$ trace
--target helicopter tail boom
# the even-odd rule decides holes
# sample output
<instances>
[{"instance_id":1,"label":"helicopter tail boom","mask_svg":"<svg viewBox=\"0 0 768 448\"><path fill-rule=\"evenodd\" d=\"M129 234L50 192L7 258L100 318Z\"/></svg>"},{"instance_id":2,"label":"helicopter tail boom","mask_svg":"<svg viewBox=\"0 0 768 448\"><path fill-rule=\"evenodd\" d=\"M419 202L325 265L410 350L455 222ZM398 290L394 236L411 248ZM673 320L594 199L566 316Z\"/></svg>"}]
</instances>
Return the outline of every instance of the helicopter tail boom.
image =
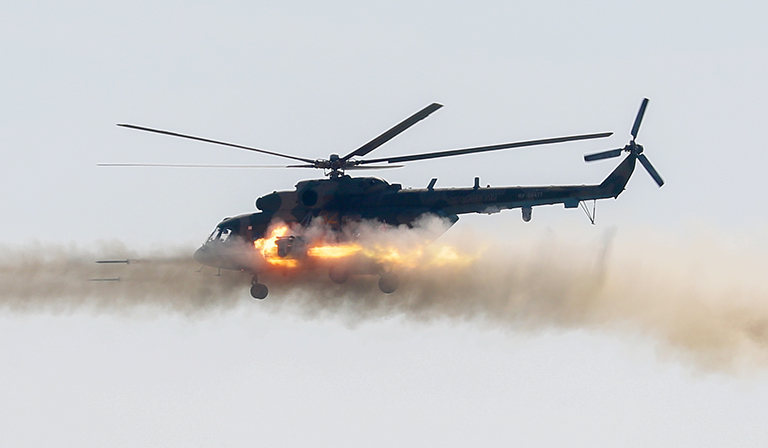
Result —
<instances>
[{"instance_id":1,"label":"helicopter tail boom","mask_svg":"<svg viewBox=\"0 0 768 448\"><path fill-rule=\"evenodd\" d=\"M638 157L634 154L629 154L600 184L539 187L481 187L477 185L473 188L457 188L414 190L402 190L393 195L389 205L406 208L415 204L420 204L419 212L438 210L448 215L457 215L469 213L493 213L506 209L522 208L527 218L530 208L546 205L562 204L567 208L577 208L582 201L616 198L623 192L634 170ZM419 214L414 212L414 217ZM399 215L405 215L402 211Z\"/></svg>"}]
</instances>

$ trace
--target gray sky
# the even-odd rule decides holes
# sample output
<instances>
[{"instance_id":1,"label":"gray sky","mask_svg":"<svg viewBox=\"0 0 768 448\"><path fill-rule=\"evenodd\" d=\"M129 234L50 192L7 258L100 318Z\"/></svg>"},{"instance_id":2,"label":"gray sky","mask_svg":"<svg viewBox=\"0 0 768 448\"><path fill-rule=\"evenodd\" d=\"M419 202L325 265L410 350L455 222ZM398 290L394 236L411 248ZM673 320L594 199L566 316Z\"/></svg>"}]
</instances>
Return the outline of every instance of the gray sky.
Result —
<instances>
[{"instance_id":1,"label":"gray sky","mask_svg":"<svg viewBox=\"0 0 768 448\"><path fill-rule=\"evenodd\" d=\"M584 153L624 146L642 97L651 100L638 140L667 183L661 190L640 168L619 200L598 203L598 227L591 227L581 212L554 207L535 209L533 222L522 224L518 211L462 218L457 226L521 245L548 232L599 242L607 229L617 228L617 248L642 240L715 240L724 268L745 249L766 244L762 131L768 117L767 4L756 2L486 2L232 2L209 6L184 2L27 2L7 2L0 6L0 130L3 245L90 243L116 239L138 249L182 245L192 252L222 217L251 211L256 197L318 174L305 171L253 171L96 168L97 162L198 163L282 163L267 156L117 128L114 123L125 122L194 134L312 158L347 153L434 100L447 106L375 152L382 156L589 132L614 131L609 140L413 163L406 168L379 173L390 181L421 188L438 176L438 186L471 185L474 175L493 186L598 183L616 165L611 161L583 164ZM312 318L286 310L264 307L245 298L242 308L199 317L96 314L79 309L65 314L0 312L0 443L10 446L241 446L262 445L381 446L551 445L602 446L765 446L768 391L764 369L739 375L703 372L659 348L652 334L554 327L531 333L461 321L416 322L398 317L350 324L341 317ZM739 287L760 289L758 274Z\"/></svg>"}]
</instances>

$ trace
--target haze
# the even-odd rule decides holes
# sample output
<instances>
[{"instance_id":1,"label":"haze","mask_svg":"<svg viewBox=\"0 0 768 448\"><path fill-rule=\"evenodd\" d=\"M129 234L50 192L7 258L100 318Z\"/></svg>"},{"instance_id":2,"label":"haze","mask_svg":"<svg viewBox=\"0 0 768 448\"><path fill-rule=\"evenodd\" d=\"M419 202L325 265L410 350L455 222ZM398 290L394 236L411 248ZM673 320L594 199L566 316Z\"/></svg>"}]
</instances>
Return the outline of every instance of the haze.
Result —
<instances>
[{"instance_id":1,"label":"haze","mask_svg":"<svg viewBox=\"0 0 768 448\"><path fill-rule=\"evenodd\" d=\"M275 446L569 445L574 446L764 446L766 438L765 311L764 151L760 150L768 89L766 7L756 3L647 2L642 4L539 2L391 2L367 5L351 2L228 3L211 6L174 2L30 2L0 5L1 111L2 266L4 291L0 291L0 443L4 446ZM65 294L67 285L20 282L25 261L43 260L40 276L58 279L46 261L81 259L119 247L132 254L190 255L222 217L252 211L255 198L320 174L307 170L197 170L96 168L98 162L265 164L282 162L267 156L119 128L115 123L134 123L315 158L347 153L432 101L446 106L375 152L382 156L611 130L611 139L415 163L377 174L405 186L424 187L435 176L439 186L469 186L478 175L483 185L587 184L601 181L619 160L584 164L583 154L623 146L642 97L651 99L638 140L667 183L661 189L639 168L619 200L598 202L596 227L579 211L553 207L536 208L531 223L522 223L519 211L464 217L441 241L470 253L482 243L495 250L482 261L529 274L505 278L510 271L488 271L492 286L511 280L543 294L528 294L522 308L498 308L473 277L457 275L447 284L424 279L425 290L356 303L348 292L340 298L303 286L255 303L232 283L229 304L189 312L183 288L166 287L160 294ZM556 299L560 285L599 285L601 293L570 302ZM38 291L20 300L4 280Z\"/></svg>"}]
</instances>

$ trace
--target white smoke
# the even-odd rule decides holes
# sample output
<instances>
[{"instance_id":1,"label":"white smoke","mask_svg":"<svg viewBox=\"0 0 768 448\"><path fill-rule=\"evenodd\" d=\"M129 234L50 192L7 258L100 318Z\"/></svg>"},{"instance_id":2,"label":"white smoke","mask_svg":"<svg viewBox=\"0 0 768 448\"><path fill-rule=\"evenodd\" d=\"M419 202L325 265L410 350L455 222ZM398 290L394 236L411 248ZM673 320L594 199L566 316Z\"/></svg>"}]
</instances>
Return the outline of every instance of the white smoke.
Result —
<instances>
[{"instance_id":1,"label":"white smoke","mask_svg":"<svg viewBox=\"0 0 768 448\"><path fill-rule=\"evenodd\" d=\"M658 342L662 355L675 356L703 369L731 370L768 365L768 284L763 279L768 253L752 240L741 244L710 236L690 237L683 241L647 232L635 232L630 236L619 234L591 247L549 235L536 241L509 241L478 235L467 229L453 229L450 245L438 240L423 251L415 263L396 268L401 280L399 290L389 295L379 292L376 276L353 277L340 286L331 282L323 270L284 275L278 272L259 278L271 288L267 300L253 302L248 293L250 274L224 271L220 277L209 267L200 272L188 249L169 250L142 258L116 243L88 251L72 246L35 245L0 248L0 307L15 312L66 312L83 309L98 312L172 312L195 316L246 306L316 318L340 318L352 323L398 316L425 322L437 319L478 322L519 332L583 329L617 333L646 334ZM384 232L372 228L359 231L359 239L369 244L396 244L404 250L421 244L433 231L397 229ZM129 265L97 265L93 261L104 256L134 259ZM120 277L120 281L94 282L87 279ZM433 221L425 227L435 230Z\"/></svg>"}]
</instances>

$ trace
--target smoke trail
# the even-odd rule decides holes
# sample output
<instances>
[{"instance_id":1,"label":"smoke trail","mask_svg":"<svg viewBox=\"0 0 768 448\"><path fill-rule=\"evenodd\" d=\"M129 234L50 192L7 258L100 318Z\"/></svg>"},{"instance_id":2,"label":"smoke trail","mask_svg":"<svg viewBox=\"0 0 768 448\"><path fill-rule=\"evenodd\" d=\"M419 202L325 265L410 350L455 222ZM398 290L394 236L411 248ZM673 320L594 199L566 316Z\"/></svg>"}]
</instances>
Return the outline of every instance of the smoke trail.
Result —
<instances>
[{"instance_id":1,"label":"smoke trail","mask_svg":"<svg viewBox=\"0 0 768 448\"><path fill-rule=\"evenodd\" d=\"M198 273L199 266L191 260L190 249L166 251L153 257L151 262L133 262L128 266L98 266L92 261L104 255L138 257L119 245L105 246L91 252L72 247L37 245L20 248L0 248L0 308L23 312L51 311L60 312L82 309L111 312L164 311L203 315L245 305L275 312L288 312L312 318L340 317L351 323L400 316L419 321L442 319L472 321L520 332L579 329L649 335L658 341L661 355L678 357L703 369L728 370L768 365L768 285L763 280L766 258L760 245L724 243L721 238L698 237L683 242L646 232L623 239L606 234L605 241L594 248L549 236L540 240L507 242L488 236L480 236L467 229L452 229L452 246L439 241L427 247L415 264L400 267L401 287L391 295L381 294L373 276L353 277L340 286L329 281L326 271L311 271L296 275L271 274L259 278L271 287L268 299L255 303L248 298L249 277L246 273L224 272L217 278L212 267ZM359 238L378 244L397 242L411 249L426 238L422 230L398 230L384 234L368 228ZM85 279L118 277L121 282L89 282Z\"/></svg>"},{"instance_id":2,"label":"smoke trail","mask_svg":"<svg viewBox=\"0 0 768 448\"><path fill-rule=\"evenodd\" d=\"M119 243L102 244L95 250L85 250L76 246L48 245L38 243L24 247L0 247L0 307L16 311L35 312L39 311L68 312L83 309L105 312L155 312L165 310L191 315L209 311L230 308L239 304L234 293L243 289L243 277L231 272L216 278L196 272L200 266L191 259L191 249L169 249L140 257ZM129 259L130 265L99 265L94 261L116 255Z\"/></svg>"}]
</instances>

